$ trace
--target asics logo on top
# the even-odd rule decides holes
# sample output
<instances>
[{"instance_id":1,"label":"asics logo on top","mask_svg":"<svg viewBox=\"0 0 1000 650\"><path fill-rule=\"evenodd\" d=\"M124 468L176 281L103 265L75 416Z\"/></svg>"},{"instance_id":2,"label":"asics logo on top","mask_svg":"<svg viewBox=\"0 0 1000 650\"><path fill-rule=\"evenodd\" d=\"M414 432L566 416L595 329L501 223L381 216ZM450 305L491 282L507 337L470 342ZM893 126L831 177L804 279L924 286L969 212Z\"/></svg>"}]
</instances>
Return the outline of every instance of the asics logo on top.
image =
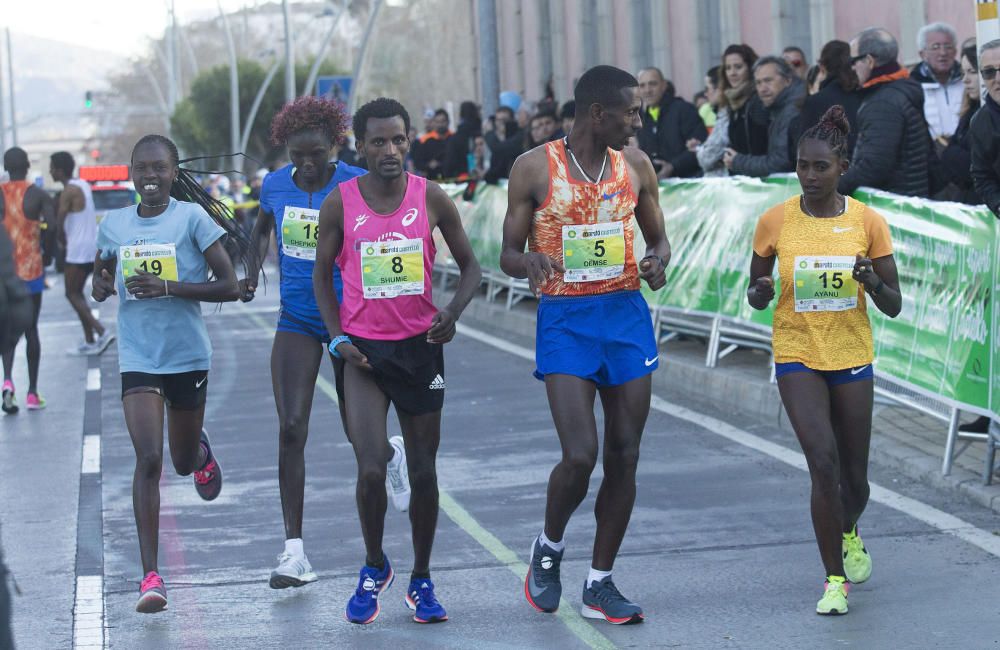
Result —
<instances>
[{"instance_id":1,"label":"asics logo on top","mask_svg":"<svg viewBox=\"0 0 1000 650\"><path fill-rule=\"evenodd\" d=\"M653 365L658 359L658 355L651 359L644 359L645 366L648 367Z\"/></svg>"},{"instance_id":2,"label":"asics logo on top","mask_svg":"<svg viewBox=\"0 0 1000 650\"><path fill-rule=\"evenodd\" d=\"M866 369L870 364L866 364L865 366L857 367L859 368L854 368L850 371L852 375L856 375L860 373Z\"/></svg>"},{"instance_id":3,"label":"asics logo on top","mask_svg":"<svg viewBox=\"0 0 1000 650\"><path fill-rule=\"evenodd\" d=\"M833 227L832 232L836 234L847 232L853 230L853 227Z\"/></svg>"},{"instance_id":4,"label":"asics logo on top","mask_svg":"<svg viewBox=\"0 0 1000 650\"><path fill-rule=\"evenodd\" d=\"M432 382L430 383L429 388L431 390L445 390L446 384L443 378L440 374L437 374Z\"/></svg>"},{"instance_id":5,"label":"asics logo on top","mask_svg":"<svg viewBox=\"0 0 1000 650\"><path fill-rule=\"evenodd\" d=\"M404 227L412 224L416 219L418 215L418 211L416 208L412 208L402 217L402 224Z\"/></svg>"},{"instance_id":6,"label":"asics logo on top","mask_svg":"<svg viewBox=\"0 0 1000 650\"><path fill-rule=\"evenodd\" d=\"M549 556L543 556L541 560L541 564L542 568L547 570L552 568L553 564L552 558Z\"/></svg>"},{"instance_id":7,"label":"asics logo on top","mask_svg":"<svg viewBox=\"0 0 1000 650\"><path fill-rule=\"evenodd\" d=\"M605 193L607 192L603 193L603 200L609 200L620 194L625 191L623 190L625 189L621 189L611 194Z\"/></svg>"},{"instance_id":8,"label":"asics logo on top","mask_svg":"<svg viewBox=\"0 0 1000 650\"><path fill-rule=\"evenodd\" d=\"M195 383L195 388L197 389L201 387L207 380L207 375Z\"/></svg>"},{"instance_id":9,"label":"asics logo on top","mask_svg":"<svg viewBox=\"0 0 1000 650\"><path fill-rule=\"evenodd\" d=\"M355 231L369 219L369 215L365 214L362 214L356 217L356 222L353 230Z\"/></svg>"},{"instance_id":10,"label":"asics logo on top","mask_svg":"<svg viewBox=\"0 0 1000 650\"><path fill-rule=\"evenodd\" d=\"M375 581L370 577L366 577L363 583L362 588L366 591L372 591L375 589L376 585Z\"/></svg>"}]
</instances>

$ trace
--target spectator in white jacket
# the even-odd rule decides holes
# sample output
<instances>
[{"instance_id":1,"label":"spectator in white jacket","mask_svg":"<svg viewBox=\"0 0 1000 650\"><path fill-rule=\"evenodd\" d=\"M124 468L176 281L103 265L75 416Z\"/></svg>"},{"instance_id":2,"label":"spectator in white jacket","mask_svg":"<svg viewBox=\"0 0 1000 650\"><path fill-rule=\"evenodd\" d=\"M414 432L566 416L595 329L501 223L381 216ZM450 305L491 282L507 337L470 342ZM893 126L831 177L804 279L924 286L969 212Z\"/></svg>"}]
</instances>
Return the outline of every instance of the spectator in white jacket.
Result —
<instances>
[{"instance_id":1,"label":"spectator in white jacket","mask_svg":"<svg viewBox=\"0 0 1000 650\"><path fill-rule=\"evenodd\" d=\"M917 41L922 61L910 70L911 78L921 84L924 94L924 114L932 139L942 147L947 145L948 140L958 126L964 90L962 68L957 59L957 37L954 28L944 22L927 24L918 31Z\"/></svg>"}]
</instances>

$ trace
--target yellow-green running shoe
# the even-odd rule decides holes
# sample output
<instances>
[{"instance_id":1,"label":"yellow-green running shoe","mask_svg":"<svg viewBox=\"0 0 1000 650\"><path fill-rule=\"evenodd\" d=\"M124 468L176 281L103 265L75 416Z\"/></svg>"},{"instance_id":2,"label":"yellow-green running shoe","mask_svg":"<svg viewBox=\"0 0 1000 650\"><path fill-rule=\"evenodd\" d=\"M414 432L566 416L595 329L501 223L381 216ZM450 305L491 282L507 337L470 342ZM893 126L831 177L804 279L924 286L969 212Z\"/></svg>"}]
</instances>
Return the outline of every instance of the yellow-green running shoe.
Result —
<instances>
[{"instance_id":1,"label":"yellow-green running shoe","mask_svg":"<svg viewBox=\"0 0 1000 650\"><path fill-rule=\"evenodd\" d=\"M843 552L843 563L846 577L851 583L858 584L862 583L869 579L872 571L872 560L859 535L856 527L849 533L844 533L842 546Z\"/></svg>"},{"instance_id":2,"label":"yellow-green running shoe","mask_svg":"<svg viewBox=\"0 0 1000 650\"><path fill-rule=\"evenodd\" d=\"M843 576L828 576L823 597L818 602L816 608L817 613L823 615L842 615L848 613L848 605L847 596L849 585Z\"/></svg>"}]
</instances>

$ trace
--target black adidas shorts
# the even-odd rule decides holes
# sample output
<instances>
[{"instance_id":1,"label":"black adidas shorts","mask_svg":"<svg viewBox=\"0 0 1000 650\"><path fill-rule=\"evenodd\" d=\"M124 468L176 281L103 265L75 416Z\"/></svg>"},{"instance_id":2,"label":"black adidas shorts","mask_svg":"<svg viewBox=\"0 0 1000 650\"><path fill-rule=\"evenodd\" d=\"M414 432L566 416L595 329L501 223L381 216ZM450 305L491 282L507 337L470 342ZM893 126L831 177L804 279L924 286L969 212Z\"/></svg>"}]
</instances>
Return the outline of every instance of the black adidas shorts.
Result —
<instances>
[{"instance_id":1,"label":"black adidas shorts","mask_svg":"<svg viewBox=\"0 0 1000 650\"><path fill-rule=\"evenodd\" d=\"M121 373L122 387L122 397L131 392L151 392L162 396L169 407L181 410L196 410L206 403L208 370L193 371L171 374L154 374L130 371Z\"/></svg>"},{"instance_id":2,"label":"black adidas shorts","mask_svg":"<svg viewBox=\"0 0 1000 650\"><path fill-rule=\"evenodd\" d=\"M399 410L411 415L419 415L440 411L443 407L445 388L443 346L427 342L425 333L410 338L397 341L373 340L350 335L351 341L368 360L373 369L374 381L379 388Z\"/></svg>"}]
</instances>

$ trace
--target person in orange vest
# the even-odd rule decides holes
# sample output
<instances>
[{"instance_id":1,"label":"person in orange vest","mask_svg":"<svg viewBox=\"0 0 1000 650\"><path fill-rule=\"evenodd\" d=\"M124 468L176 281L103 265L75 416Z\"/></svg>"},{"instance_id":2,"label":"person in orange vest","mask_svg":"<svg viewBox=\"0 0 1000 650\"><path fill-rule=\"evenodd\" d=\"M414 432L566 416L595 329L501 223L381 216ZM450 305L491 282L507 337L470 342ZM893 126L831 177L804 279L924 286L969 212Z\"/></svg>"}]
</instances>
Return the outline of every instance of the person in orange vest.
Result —
<instances>
[{"instance_id":1,"label":"person in orange vest","mask_svg":"<svg viewBox=\"0 0 1000 650\"><path fill-rule=\"evenodd\" d=\"M31 297L33 308L33 316L30 327L24 333L26 341L29 384L26 400L28 410L45 409L46 401L38 395L37 383L40 360L40 340L37 325L45 283L41 246L41 224L43 220L51 221L53 217L53 203L46 192L26 179L28 170L30 166L27 153L19 147L14 147L4 152L4 166L11 180L0 184L3 202L2 218L3 224L12 243L15 271ZM17 413L19 409L16 399L12 375L17 341L2 352L4 379L2 387L2 411L7 414Z\"/></svg>"}]
</instances>

